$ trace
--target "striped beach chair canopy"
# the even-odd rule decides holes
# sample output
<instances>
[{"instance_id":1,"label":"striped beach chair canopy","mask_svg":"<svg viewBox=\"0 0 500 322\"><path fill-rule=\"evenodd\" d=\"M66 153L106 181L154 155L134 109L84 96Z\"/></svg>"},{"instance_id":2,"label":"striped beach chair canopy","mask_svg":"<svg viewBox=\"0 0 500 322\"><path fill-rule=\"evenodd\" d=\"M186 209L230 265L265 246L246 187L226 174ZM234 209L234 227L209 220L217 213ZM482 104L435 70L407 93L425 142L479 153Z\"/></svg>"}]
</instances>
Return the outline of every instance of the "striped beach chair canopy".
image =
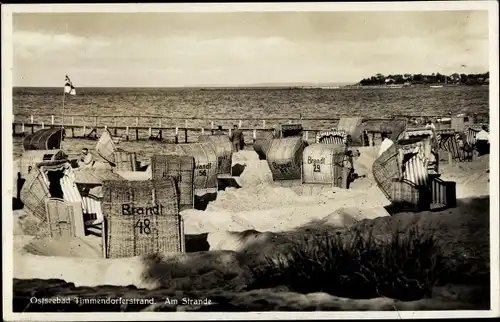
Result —
<instances>
[{"instance_id":1,"label":"striped beach chair canopy","mask_svg":"<svg viewBox=\"0 0 500 322\"><path fill-rule=\"evenodd\" d=\"M429 162L429 158L425 152L425 142L418 142L413 144L401 145L400 144L399 148L404 154L410 156L403 164L403 179L413 183L417 186L426 186L428 182L428 171L427 167Z\"/></svg>"},{"instance_id":2,"label":"striped beach chair canopy","mask_svg":"<svg viewBox=\"0 0 500 322\"><path fill-rule=\"evenodd\" d=\"M463 148L466 143L465 134L462 132L458 132L453 129L441 129L436 131L436 140L438 145L438 149L442 151L450 152L454 160L464 161L464 155L462 151Z\"/></svg>"},{"instance_id":3,"label":"striped beach chair canopy","mask_svg":"<svg viewBox=\"0 0 500 322\"><path fill-rule=\"evenodd\" d=\"M316 143L333 144L346 144L352 146L361 145L362 139L362 117L349 117L347 118L341 118L338 123L336 127L329 131L319 132L316 136Z\"/></svg>"},{"instance_id":4,"label":"striped beach chair canopy","mask_svg":"<svg viewBox=\"0 0 500 322\"><path fill-rule=\"evenodd\" d=\"M302 124L296 123L294 124L280 124L279 129L280 133L279 137L283 137L302 136L303 128Z\"/></svg>"},{"instance_id":5,"label":"striped beach chair canopy","mask_svg":"<svg viewBox=\"0 0 500 322\"><path fill-rule=\"evenodd\" d=\"M418 127L408 127L403 131L402 131L398 137L398 140L405 140L411 138L420 137L424 137L435 136L436 134L434 130L430 128Z\"/></svg>"},{"instance_id":6,"label":"striped beach chair canopy","mask_svg":"<svg viewBox=\"0 0 500 322\"><path fill-rule=\"evenodd\" d=\"M332 131L326 131L318 132L316 136L316 143L331 144L343 145L347 144L347 135L348 135L345 131L341 131L334 129L330 130Z\"/></svg>"},{"instance_id":7,"label":"striped beach chair canopy","mask_svg":"<svg viewBox=\"0 0 500 322\"><path fill-rule=\"evenodd\" d=\"M470 125L472 126L468 126L463 132L465 137L466 143L470 145L474 145L476 142L476 136L482 129L482 125Z\"/></svg>"},{"instance_id":8,"label":"striped beach chair canopy","mask_svg":"<svg viewBox=\"0 0 500 322\"><path fill-rule=\"evenodd\" d=\"M439 148L437 138L437 134L435 130L431 128L419 127L409 127L404 130L398 137L398 142L403 145L420 141L424 141L431 146L431 150L437 152Z\"/></svg>"}]
</instances>

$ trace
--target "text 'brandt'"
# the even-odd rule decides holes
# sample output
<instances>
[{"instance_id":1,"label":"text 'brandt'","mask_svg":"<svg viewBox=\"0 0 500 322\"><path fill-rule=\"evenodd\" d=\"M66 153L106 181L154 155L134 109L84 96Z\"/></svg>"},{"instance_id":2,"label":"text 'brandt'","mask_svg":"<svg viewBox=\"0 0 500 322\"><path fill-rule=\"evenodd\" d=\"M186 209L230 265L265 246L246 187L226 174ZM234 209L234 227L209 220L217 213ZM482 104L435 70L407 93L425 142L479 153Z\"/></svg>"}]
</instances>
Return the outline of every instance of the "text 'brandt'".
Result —
<instances>
[{"instance_id":1,"label":"text 'brandt'","mask_svg":"<svg viewBox=\"0 0 500 322\"><path fill-rule=\"evenodd\" d=\"M129 204L122 204L122 215L154 215L158 216L163 214L163 209L164 209L163 205L159 205L148 207L135 207Z\"/></svg>"},{"instance_id":2,"label":"text 'brandt'","mask_svg":"<svg viewBox=\"0 0 500 322\"><path fill-rule=\"evenodd\" d=\"M310 156L309 155L307 162L308 160L308 164L325 164L325 157L319 158L313 158Z\"/></svg>"}]
</instances>

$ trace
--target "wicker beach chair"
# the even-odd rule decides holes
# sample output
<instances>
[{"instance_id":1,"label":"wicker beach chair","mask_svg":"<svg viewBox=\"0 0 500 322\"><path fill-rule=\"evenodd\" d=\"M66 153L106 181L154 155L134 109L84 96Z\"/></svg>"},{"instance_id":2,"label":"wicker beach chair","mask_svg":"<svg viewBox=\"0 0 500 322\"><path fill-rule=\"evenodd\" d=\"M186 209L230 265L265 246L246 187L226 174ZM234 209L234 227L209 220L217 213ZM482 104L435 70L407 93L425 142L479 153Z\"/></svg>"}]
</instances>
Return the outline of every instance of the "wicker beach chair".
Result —
<instances>
[{"instance_id":1,"label":"wicker beach chair","mask_svg":"<svg viewBox=\"0 0 500 322\"><path fill-rule=\"evenodd\" d=\"M464 148L465 148L463 140L461 134L453 129L444 129L436 131L436 138L439 146L439 150L448 152L451 156L451 159L457 161L464 161L465 157L464 152Z\"/></svg>"}]
</instances>

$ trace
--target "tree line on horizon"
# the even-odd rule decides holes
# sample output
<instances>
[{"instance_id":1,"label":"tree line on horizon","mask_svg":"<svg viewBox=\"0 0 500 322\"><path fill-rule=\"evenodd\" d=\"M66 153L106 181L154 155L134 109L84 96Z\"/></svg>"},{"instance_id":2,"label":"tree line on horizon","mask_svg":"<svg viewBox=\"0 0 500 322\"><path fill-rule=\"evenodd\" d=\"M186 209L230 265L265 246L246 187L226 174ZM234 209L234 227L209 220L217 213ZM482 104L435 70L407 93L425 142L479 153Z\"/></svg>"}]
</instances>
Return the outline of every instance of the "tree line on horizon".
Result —
<instances>
[{"instance_id":1,"label":"tree line on horizon","mask_svg":"<svg viewBox=\"0 0 500 322\"><path fill-rule=\"evenodd\" d=\"M478 85L489 84L489 72L476 74L462 74L456 73L448 75L437 73L432 73L431 75L421 74L406 74L384 75L379 73L371 77L362 79L358 84L362 86L398 85L442 84L467 85Z\"/></svg>"}]
</instances>

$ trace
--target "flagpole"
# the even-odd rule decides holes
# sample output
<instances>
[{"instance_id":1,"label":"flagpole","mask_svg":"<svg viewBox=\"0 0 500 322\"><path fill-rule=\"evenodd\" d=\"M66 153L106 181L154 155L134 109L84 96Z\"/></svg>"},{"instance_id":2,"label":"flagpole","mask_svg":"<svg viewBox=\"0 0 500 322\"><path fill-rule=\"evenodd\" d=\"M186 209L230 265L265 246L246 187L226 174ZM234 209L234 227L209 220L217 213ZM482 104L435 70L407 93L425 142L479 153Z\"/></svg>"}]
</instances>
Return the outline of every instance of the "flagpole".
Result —
<instances>
[{"instance_id":1,"label":"flagpole","mask_svg":"<svg viewBox=\"0 0 500 322\"><path fill-rule=\"evenodd\" d=\"M64 130L64 108L65 102L66 86L64 86L63 91L62 108L62 114L61 125L62 129L61 134L61 149L62 147L62 142L64 138L64 134L63 136Z\"/></svg>"}]
</instances>

